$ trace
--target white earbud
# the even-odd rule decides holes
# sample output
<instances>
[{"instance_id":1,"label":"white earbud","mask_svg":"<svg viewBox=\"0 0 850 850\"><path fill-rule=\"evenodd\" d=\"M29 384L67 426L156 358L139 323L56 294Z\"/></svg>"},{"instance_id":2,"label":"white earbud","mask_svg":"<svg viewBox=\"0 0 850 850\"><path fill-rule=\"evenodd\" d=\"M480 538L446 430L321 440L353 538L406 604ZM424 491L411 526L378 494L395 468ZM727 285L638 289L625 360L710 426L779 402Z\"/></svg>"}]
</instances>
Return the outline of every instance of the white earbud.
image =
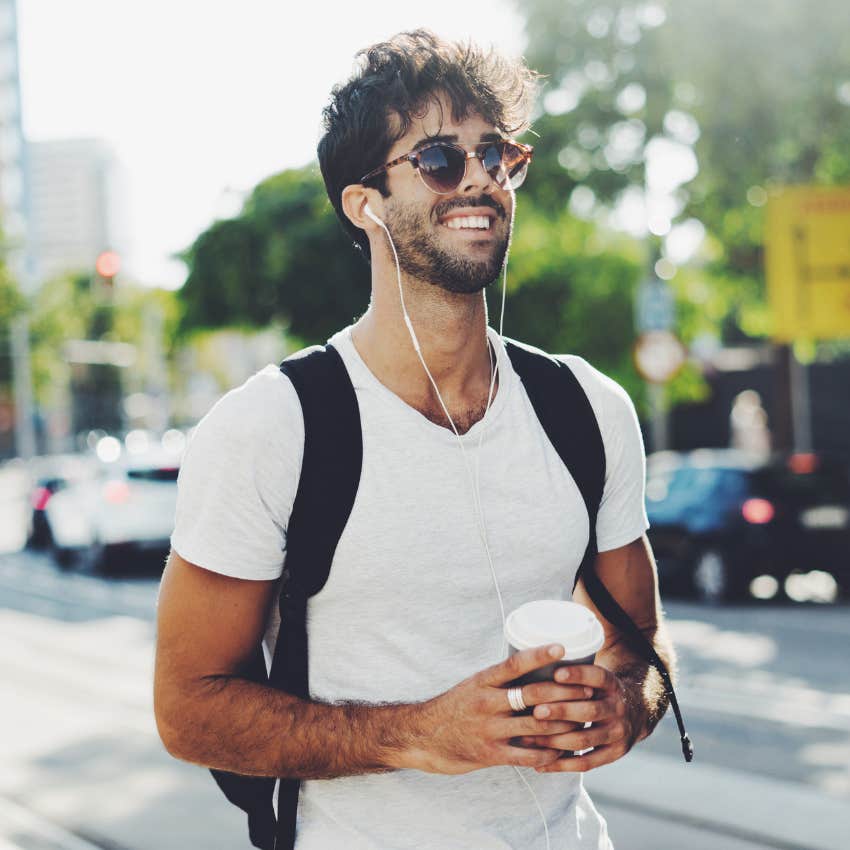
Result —
<instances>
[{"instance_id":1,"label":"white earbud","mask_svg":"<svg viewBox=\"0 0 850 850\"><path fill-rule=\"evenodd\" d=\"M378 224L384 227L384 225L380 218L377 217L371 209L368 203L364 207L364 212L367 216Z\"/></svg>"}]
</instances>

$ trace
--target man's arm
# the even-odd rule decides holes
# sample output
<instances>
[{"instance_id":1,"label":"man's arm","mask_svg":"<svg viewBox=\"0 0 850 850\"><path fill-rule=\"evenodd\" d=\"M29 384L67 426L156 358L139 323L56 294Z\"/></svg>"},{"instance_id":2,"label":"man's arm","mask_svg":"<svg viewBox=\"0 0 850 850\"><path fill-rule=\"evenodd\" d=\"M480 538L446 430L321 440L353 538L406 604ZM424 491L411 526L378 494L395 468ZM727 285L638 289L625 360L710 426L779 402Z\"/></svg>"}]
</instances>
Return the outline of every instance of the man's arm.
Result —
<instances>
[{"instance_id":1,"label":"man's arm","mask_svg":"<svg viewBox=\"0 0 850 850\"><path fill-rule=\"evenodd\" d=\"M515 678L553 661L547 647L528 649L470 677L448 691L423 703L378 705L346 703L332 705L304 700L239 676L261 638L270 606L275 603L276 582L236 579L200 568L172 551L163 576L158 603L158 625L154 689L154 707L158 731L167 750L175 757L208 767L249 775L316 779L410 768L434 773L457 774L495 765L543 766L561 756L557 748L531 750L509 745L510 740L524 735L551 734L572 729L575 724L513 716L504 688ZM543 683L525 687L530 704L577 698L584 688Z\"/></svg>"},{"instance_id":2,"label":"man's arm","mask_svg":"<svg viewBox=\"0 0 850 850\"><path fill-rule=\"evenodd\" d=\"M603 616L590 599L582 580L578 581L572 599L590 608L603 625L605 641L593 664L563 668L556 673L556 681L593 687L597 692L592 700L567 702L536 707L533 716L594 724L588 728L549 737L535 736L525 740L526 745L559 747L564 750L576 751L594 747L593 751L583 756L560 760L538 770L542 772L585 771L619 759L638 741L648 736L667 710L667 696L660 676L654 668L628 648L619 630ZM595 566L598 576L614 598L646 636L674 678L675 653L664 624L658 589L657 573L648 541L645 535L625 546L598 554Z\"/></svg>"},{"instance_id":3,"label":"man's arm","mask_svg":"<svg viewBox=\"0 0 850 850\"><path fill-rule=\"evenodd\" d=\"M406 748L412 706L361 707L319 705L243 678L239 674L261 639L270 607L276 603L276 581L251 581L228 577L196 566L172 551L163 575L158 601L154 701L158 731L167 750L175 757L207 766L248 775L314 778L391 770L396 756Z\"/></svg>"},{"instance_id":4,"label":"man's arm","mask_svg":"<svg viewBox=\"0 0 850 850\"><path fill-rule=\"evenodd\" d=\"M606 588L650 642L670 673L671 680L675 682L675 652L664 622L659 593L657 571L649 542L645 535L625 546L598 554L595 564L596 573ZM662 679L656 668L629 649L620 631L601 614L589 597L581 578L574 589L573 599L589 608L603 624L605 641L594 663L614 673L623 685L632 725L632 745L650 734L667 711L668 699Z\"/></svg>"}]
</instances>

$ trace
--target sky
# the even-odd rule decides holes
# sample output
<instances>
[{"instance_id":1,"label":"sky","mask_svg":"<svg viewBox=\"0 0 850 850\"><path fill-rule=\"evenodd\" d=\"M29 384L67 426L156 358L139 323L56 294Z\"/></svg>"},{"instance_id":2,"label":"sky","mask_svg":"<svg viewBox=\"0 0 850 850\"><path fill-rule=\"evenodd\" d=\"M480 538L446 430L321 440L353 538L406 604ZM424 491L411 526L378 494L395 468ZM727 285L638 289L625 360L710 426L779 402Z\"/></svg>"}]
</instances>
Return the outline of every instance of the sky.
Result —
<instances>
[{"instance_id":1,"label":"sky","mask_svg":"<svg viewBox=\"0 0 850 850\"><path fill-rule=\"evenodd\" d=\"M321 111L334 84L351 76L356 50L403 30L425 26L450 39L469 38L519 56L524 47L523 23L510 0L492 0L486 5L444 0L415 4L398 0L363 3L235 0L18 0L19 54L24 132L30 141L63 138L98 138L107 141L115 156L120 201L118 241L126 277L147 285L177 288L185 278L185 266L170 255L187 247L213 220L235 214L245 194L267 175L313 161L320 132Z\"/></svg>"}]
</instances>

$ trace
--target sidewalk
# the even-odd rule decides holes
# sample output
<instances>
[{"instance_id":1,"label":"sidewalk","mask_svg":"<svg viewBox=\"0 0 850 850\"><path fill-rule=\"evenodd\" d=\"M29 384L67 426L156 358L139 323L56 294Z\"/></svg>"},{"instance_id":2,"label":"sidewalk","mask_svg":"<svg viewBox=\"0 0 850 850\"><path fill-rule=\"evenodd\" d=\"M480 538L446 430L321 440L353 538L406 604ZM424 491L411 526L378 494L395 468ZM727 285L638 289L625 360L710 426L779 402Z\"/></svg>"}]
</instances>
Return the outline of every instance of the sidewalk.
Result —
<instances>
[{"instance_id":1,"label":"sidewalk","mask_svg":"<svg viewBox=\"0 0 850 850\"><path fill-rule=\"evenodd\" d=\"M63 829L54 825L15 803L0 798L0 850L102 850L102 848L75 836Z\"/></svg>"},{"instance_id":2,"label":"sidewalk","mask_svg":"<svg viewBox=\"0 0 850 850\"><path fill-rule=\"evenodd\" d=\"M635 751L627 758L584 775L588 792L607 821L615 850L833 850L846 846L847 802L804 786L695 762L688 764L674 759ZM102 825L85 840L16 803L0 799L0 850L123 850L129 848L151 850L182 845L176 819L167 811L148 811L143 831L104 830ZM191 817L195 834L207 846L249 849L240 813L222 811L226 806L204 772L175 762L171 794L182 818ZM221 817L232 814L226 826L223 830ZM203 817L201 811L215 812L218 817Z\"/></svg>"},{"instance_id":3,"label":"sidewalk","mask_svg":"<svg viewBox=\"0 0 850 850\"><path fill-rule=\"evenodd\" d=\"M833 850L847 846L848 801L827 795L809 786L770 778L694 761L688 764L681 760L634 751L627 758L585 774L586 789L603 812L608 808L636 815L645 815L715 833L715 847L719 847L718 835L782 850ZM616 840L616 827L612 824L611 835ZM630 843L625 850L638 850Z\"/></svg>"},{"instance_id":4,"label":"sidewalk","mask_svg":"<svg viewBox=\"0 0 850 850\"><path fill-rule=\"evenodd\" d=\"M659 820L653 816L632 812L609 803L600 804L597 799L597 805L606 819L617 850L668 850L684 848L688 850L773 850L774 846L731 838L703 829ZM122 846L113 844L95 844L77 837L12 803L0 800L0 850L123 850ZM248 845L239 838L233 846L233 850L248 849Z\"/></svg>"},{"instance_id":5,"label":"sidewalk","mask_svg":"<svg viewBox=\"0 0 850 850\"><path fill-rule=\"evenodd\" d=\"M609 834L616 850L776 850L776 845L745 840L709 829L692 826L619 807L614 804L595 799L597 808L607 821Z\"/></svg>"}]
</instances>

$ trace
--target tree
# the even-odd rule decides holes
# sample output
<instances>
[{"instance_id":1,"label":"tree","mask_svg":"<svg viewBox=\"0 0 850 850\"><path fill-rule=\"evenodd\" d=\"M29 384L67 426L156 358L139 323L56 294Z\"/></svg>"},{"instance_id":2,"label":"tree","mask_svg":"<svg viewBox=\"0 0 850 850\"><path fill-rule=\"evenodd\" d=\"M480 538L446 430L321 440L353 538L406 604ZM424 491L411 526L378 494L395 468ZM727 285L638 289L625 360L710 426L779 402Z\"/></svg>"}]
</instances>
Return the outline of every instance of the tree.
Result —
<instances>
[{"instance_id":1,"label":"tree","mask_svg":"<svg viewBox=\"0 0 850 850\"><path fill-rule=\"evenodd\" d=\"M624 385L634 397L641 399L643 388L631 363L631 350L635 335L633 324L633 293L642 272L640 248L630 240L601 233L600 227L575 217L565 210L553 217L524 197L518 197L517 224L507 270L508 293L506 302L504 331L506 335L537 346L550 352L579 354ZM491 325L498 326L502 283L500 279L491 286L488 295Z\"/></svg>"},{"instance_id":2,"label":"tree","mask_svg":"<svg viewBox=\"0 0 850 850\"><path fill-rule=\"evenodd\" d=\"M126 281L108 293L94 282L92 272L77 271L58 275L44 282L30 302L31 361L35 396L41 409L52 412L65 411L72 432L97 427L115 431L121 430L124 420L121 400L126 393L147 389L148 377L158 364L148 362L154 346L147 337L151 329L145 325L147 312L154 310L162 317L163 342L174 341L179 317L179 304L174 293L134 286ZM132 344L137 352L135 362L128 368L108 363L69 363L66 354L67 345L72 339Z\"/></svg>"},{"instance_id":3,"label":"tree","mask_svg":"<svg viewBox=\"0 0 850 850\"><path fill-rule=\"evenodd\" d=\"M670 0L666 3L629 0L524 0L520 7L526 18L528 64L549 76L536 130L535 181L528 180L537 205L556 211L579 185L592 190L598 213L611 209L626 191L642 190L646 176L645 161L652 144L670 156L695 156L699 171L671 194L672 220L698 219L709 233L703 276L709 297L724 296L726 317L720 324L730 339L744 331L761 336L768 330L762 267L763 207L771 186L812 181L823 184L850 183L850 44L840 23L846 16L845 0L829 0L813 5L791 0L755 0L744 5L733 0Z\"/></svg>"},{"instance_id":4,"label":"tree","mask_svg":"<svg viewBox=\"0 0 850 850\"><path fill-rule=\"evenodd\" d=\"M217 222L201 235L182 257L190 269L180 296L185 305L182 330L219 327L234 323L261 326L274 319L283 322L291 335L307 343L322 341L367 309L370 289L370 270L357 256L331 208L316 165L282 172L266 179L255 188L238 218Z\"/></svg>"},{"instance_id":5,"label":"tree","mask_svg":"<svg viewBox=\"0 0 850 850\"><path fill-rule=\"evenodd\" d=\"M0 396L4 388L8 388L12 380L11 354L10 350L11 338L11 325L16 316L24 309L25 301L16 283L9 275L4 262L0 261Z\"/></svg>"}]
</instances>

